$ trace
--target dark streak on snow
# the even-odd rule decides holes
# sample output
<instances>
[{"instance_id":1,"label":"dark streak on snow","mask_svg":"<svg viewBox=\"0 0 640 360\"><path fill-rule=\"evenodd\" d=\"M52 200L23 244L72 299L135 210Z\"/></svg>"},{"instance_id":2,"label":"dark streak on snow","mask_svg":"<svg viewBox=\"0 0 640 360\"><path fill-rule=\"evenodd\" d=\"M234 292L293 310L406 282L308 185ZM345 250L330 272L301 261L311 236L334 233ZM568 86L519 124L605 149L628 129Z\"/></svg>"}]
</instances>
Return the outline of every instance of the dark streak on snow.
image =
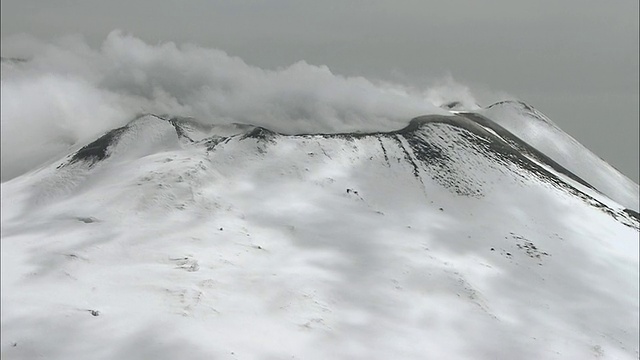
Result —
<instances>
[{"instance_id":1,"label":"dark streak on snow","mask_svg":"<svg viewBox=\"0 0 640 360\"><path fill-rule=\"evenodd\" d=\"M626 213L633 218L638 222L640 222L640 214L637 212L633 210L627 208L622 211Z\"/></svg>"},{"instance_id":2,"label":"dark streak on snow","mask_svg":"<svg viewBox=\"0 0 640 360\"><path fill-rule=\"evenodd\" d=\"M470 144L475 150L483 153L501 163L512 163L561 189L579 197L584 201L608 214L627 226L640 229L640 217L637 212L628 209L616 211L574 187L537 163L543 163L559 173L587 187L595 190L592 186L548 157L490 119L475 113L461 113L452 116L430 115L414 118L404 129L388 132L285 135L264 128L247 125L233 124L245 133L227 137L213 136L198 142L205 144L208 151L212 151L218 144L228 142L232 139L257 139L258 151L264 155L268 144L276 143L278 137L321 138L343 139L350 142L371 137L379 140L386 161L389 163L388 154L382 142L383 137L396 142L404 154L404 158L412 167L413 175L424 185L418 162L427 167L433 169L429 173L435 181L461 196L482 197L481 186L470 179L463 176L451 167L453 161L446 153L461 142L453 140L450 149L444 149L431 140L431 129L428 124L444 124L453 127L457 137ZM66 164L62 164L58 168L81 161L87 163L90 167L110 156L109 149L122 135L129 125L109 131L95 141L78 150ZM152 115L159 119L171 122L178 136L191 140L183 127L196 122L192 119L172 118ZM527 105L523 103L524 110L535 111Z\"/></svg>"},{"instance_id":3,"label":"dark streak on snow","mask_svg":"<svg viewBox=\"0 0 640 360\"><path fill-rule=\"evenodd\" d=\"M190 142L194 142L194 140L189 137L185 129L185 124L178 118L172 118L167 121L174 127L174 128L179 138L183 138L189 141Z\"/></svg>"},{"instance_id":4,"label":"dark streak on snow","mask_svg":"<svg viewBox=\"0 0 640 360\"><path fill-rule=\"evenodd\" d=\"M125 131L127 126L115 129L108 132L93 142L83 147L75 153L67 164L60 165L58 168L71 164L79 162L86 162L91 167L96 163L105 159L110 155L108 151L110 146L116 142Z\"/></svg>"},{"instance_id":5,"label":"dark streak on snow","mask_svg":"<svg viewBox=\"0 0 640 360\"><path fill-rule=\"evenodd\" d=\"M217 136L213 136L202 141L205 144L207 151L213 151L217 145L223 142L228 142L230 138L221 137Z\"/></svg>"},{"instance_id":6,"label":"dark streak on snow","mask_svg":"<svg viewBox=\"0 0 640 360\"><path fill-rule=\"evenodd\" d=\"M504 128L493 121L481 115L474 113L458 113L462 116L468 118L484 127L488 128L492 130L501 137L507 141L510 147L514 148L520 152L531 156L548 165L556 171L589 188L595 190L595 188L585 181L535 148L531 146Z\"/></svg>"},{"instance_id":7,"label":"dark streak on snow","mask_svg":"<svg viewBox=\"0 0 640 360\"><path fill-rule=\"evenodd\" d=\"M388 166L390 166L389 159L387 153L386 148L385 148L381 138L379 136L378 140L380 144L381 148L382 149L385 161L386 162Z\"/></svg>"},{"instance_id":8,"label":"dark streak on snow","mask_svg":"<svg viewBox=\"0 0 640 360\"><path fill-rule=\"evenodd\" d=\"M502 127L486 117L473 113L461 113L452 116L434 115L421 116L411 120L408 126L399 130L388 132L354 133L332 133L288 135L274 132L257 126L243 135L241 139L253 138L262 143L258 150L264 154L264 143L275 142L278 136L310 138L317 137L333 139L343 139L350 142L371 137L379 139L388 138L398 143L399 147L404 153L404 158L413 167L413 175L423 183L417 162L435 168L431 174L437 182L462 196L481 197L482 193L477 184L473 184L470 180L462 179L449 166L450 159L446 156L443 150L429 141L429 123L437 123L449 125L459 130L458 136L470 142L476 149L494 157L497 161L512 163L560 189L577 196L590 205L600 209L625 225L636 229L640 229L640 223L631 211L615 211L599 201L572 186L556 175L530 159L525 154L550 167L554 170L589 188L594 189L591 185ZM405 147L400 137L407 141L411 151ZM526 110L534 111L530 106L523 104Z\"/></svg>"},{"instance_id":9,"label":"dark streak on snow","mask_svg":"<svg viewBox=\"0 0 640 360\"><path fill-rule=\"evenodd\" d=\"M422 182L418 166L414 160L410 153L404 145L402 141L399 136L400 135L396 135L391 137L393 138L391 139L395 140L399 147L403 152L405 160L409 163L410 163L413 169L413 175Z\"/></svg>"}]
</instances>

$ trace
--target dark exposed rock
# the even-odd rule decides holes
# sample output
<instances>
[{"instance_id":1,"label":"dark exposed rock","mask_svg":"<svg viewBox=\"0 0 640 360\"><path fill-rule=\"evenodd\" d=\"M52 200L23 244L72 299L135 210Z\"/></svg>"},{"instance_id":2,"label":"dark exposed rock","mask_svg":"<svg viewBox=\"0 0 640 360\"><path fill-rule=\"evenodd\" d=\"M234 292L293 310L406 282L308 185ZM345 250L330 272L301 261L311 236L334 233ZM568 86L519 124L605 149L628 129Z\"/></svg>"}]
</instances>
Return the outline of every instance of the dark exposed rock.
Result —
<instances>
[{"instance_id":1,"label":"dark exposed rock","mask_svg":"<svg viewBox=\"0 0 640 360\"><path fill-rule=\"evenodd\" d=\"M91 167L96 163L105 159L110 155L108 151L109 147L116 142L125 131L127 126L115 129L108 132L93 142L83 147L73 155L68 163L69 164L80 162L86 162Z\"/></svg>"},{"instance_id":2,"label":"dark exposed rock","mask_svg":"<svg viewBox=\"0 0 640 360\"><path fill-rule=\"evenodd\" d=\"M629 226L637 228L640 224L638 213L632 210L616 211L579 189L555 173L565 176L587 188L595 190L591 185L490 119L475 113L462 112L455 115L428 115L415 118L404 128L391 132L309 134L285 135L260 127L238 124L233 124L241 133L237 135L225 136L214 135L196 142L205 145L208 151L213 151L220 143L224 144L234 139L244 140L249 139L257 139L257 151L262 154L266 153L269 145L277 142L279 137L342 139L352 143L355 149L358 140L373 138L379 142L386 163L390 164L389 156L383 140L395 142L403 154L403 160L411 165L413 174L423 184L423 176L429 176L439 184L462 196L483 197L482 185L475 180L472 173L460 168L450 156L456 156L456 148L460 146L482 154L492 159L494 164L513 164L533 174L538 178L579 197L591 205L605 212ZM65 165L84 161L90 167L110 156L109 149L128 128L125 126L111 131L77 151ZM178 136L194 142L187 133L186 128L192 130L200 126L193 119L153 115L159 119L170 122L173 126ZM449 145L444 146L442 141L436 141L434 124L449 126L452 137ZM528 111L535 111L532 107L520 102L515 102ZM495 106L503 103L495 103L488 108Z\"/></svg>"},{"instance_id":3,"label":"dark exposed rock","mask_svg":"<svg viewBox=\"0 0 640 360\"><path fill-rule=\"evenodd\" d=\"M242 139L246 139L250 138L259 140L260 141L271 141L279 134L277 133L262 127L256 127L250 131L242 136Z\"/></svg>"},{"instance_id":4,"label":"dark exposed rock","mask_svg":"<svg viewBox=\"0 0 640 360\"><path fill-rule=\"evenodd\" d=\"M459 107L463 104L459 101L451 101L451 102L444 104L440 107L447 109L454 109Z\"/></svg>"},{"instance_id":5,"label":"dark exposed rock","mask_svg":"<svg viewBox=\"0 0 640 360\"><path fill-rule=\"evenodd\" d=\"M637 221L640 222L640 214L637 212L633 210L629 209L624 209L623 212L624 212L633 218Z\"/></svg>"}]
</instances>

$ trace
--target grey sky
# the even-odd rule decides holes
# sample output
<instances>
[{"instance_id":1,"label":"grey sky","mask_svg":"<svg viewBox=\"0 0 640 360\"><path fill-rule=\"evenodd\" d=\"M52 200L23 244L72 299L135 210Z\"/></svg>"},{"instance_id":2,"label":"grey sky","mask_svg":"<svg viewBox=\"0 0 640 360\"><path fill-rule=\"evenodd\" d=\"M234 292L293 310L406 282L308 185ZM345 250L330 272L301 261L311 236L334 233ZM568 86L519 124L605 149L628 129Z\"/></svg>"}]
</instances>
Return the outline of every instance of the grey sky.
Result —
<instances>
[{"instance_id":1,"label":"grey sky","mask_svg":"<svg viewBox=\"0 0 640 360\"><path fill-rule=\"evenodd\" d=\"M119 28L151 43L163 41L190 42L221 49L254 65L269 68L289 65L299 60L318 65L327 65L334 73L390 80L416 86L425 86L450 73L456 81L469 85L479 100L489 102L497 100L495 93L505 92L528 102L547 115L571 135L635 181L639 180L638 140L639 126L639 5L637 0L594 1L590 0L537 1L521 2L510 0L473 1L320 1L213 1L195 0L189 1L1 0L1 37L23 32L45 39L72 33L82 33L90 44L98 46L113 29Z\"/></svg>"}]
</instances>

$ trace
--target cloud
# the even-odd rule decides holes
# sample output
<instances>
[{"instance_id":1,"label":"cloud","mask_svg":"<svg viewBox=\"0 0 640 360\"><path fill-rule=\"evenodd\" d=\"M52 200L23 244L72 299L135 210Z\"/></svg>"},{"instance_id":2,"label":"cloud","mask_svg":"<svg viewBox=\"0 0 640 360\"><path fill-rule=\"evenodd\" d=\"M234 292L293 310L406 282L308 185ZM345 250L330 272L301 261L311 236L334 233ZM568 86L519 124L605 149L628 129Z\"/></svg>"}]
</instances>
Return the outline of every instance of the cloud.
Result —
<instances>
[{"instance_id":1,"label":"cloud","mask_svg":"<svg viewBox=\"0 0 640 360\"><path fill-rule=\"evenodd\" d=\"M70 150L88 142L107 130L124 124L140 113L151 113L190 116L206 123L248 123L287 133L330 132L390 130L402 127L413 117L431 113L445 113L439 106L445 101L459 101L472 107L477 103L468 89L449 78L432 89L423 90L404 85L334 74L328 67L311 65L303 61L281 68L270 70L248 65L243 60L216 49L209 49L190 44L177 45L171 42L151 45L133 36L114 30L98 49L91 49L80 36L69 36L48 44L23 34L3 40L2 55L26 57L29 61L21 63L3 61L2 66L2 181L7 180L46 162L64 155Z\"/></svg>"},{"instance_id":2,"label":"cloud","mask_svg":"<svg viewBox=\"0 0 640 360\"><path fill-rule=\"evenodd\" d=\"M477 102L469 87L456 82L450 73L436 81L426 92L426 97L429 102L437 106L442 106L454 102L458 102L461 108L469 110L476 110L481 107Z\"/></svg>"}]
</instances>

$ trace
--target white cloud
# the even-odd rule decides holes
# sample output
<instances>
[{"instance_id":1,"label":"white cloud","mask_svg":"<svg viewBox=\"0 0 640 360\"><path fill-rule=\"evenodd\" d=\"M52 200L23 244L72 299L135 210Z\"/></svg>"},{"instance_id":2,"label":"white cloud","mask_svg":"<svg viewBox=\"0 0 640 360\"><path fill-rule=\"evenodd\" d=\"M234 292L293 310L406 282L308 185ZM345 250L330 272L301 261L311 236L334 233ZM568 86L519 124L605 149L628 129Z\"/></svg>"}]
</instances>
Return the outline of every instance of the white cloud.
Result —
<instances>
[{"instance_id":1,"label":"white cloud","mask_svg":"<svg viewBox=\"0 0 640 360\"><path fill-rule=\"evenodd\" d=\"M3 55L11 53L30 58L28 62L17 64L2 63L2 180L7 180L47 161L65 154L71 148L87 143L107 130L124 124L138 114L146 112L190 116L209 123L249 123L288 133L390 130L402 127L413 117L430 113L444 113L438 106L444 101L458 100L473 107L476 103L468 88L457 84L450 78L433 89L422 90L402 85L370 80L360 77L347 77L334 74L325 66L317 66L301 61L285 68L267 70L252 66L219 50L204 48L189 44L179 45L169 42L152 46L135 37L114 30L99 49L92 49L78 36L65 37L53 43L44 43L24 35L3 39Z\"/></svg>"}]
</instances>

